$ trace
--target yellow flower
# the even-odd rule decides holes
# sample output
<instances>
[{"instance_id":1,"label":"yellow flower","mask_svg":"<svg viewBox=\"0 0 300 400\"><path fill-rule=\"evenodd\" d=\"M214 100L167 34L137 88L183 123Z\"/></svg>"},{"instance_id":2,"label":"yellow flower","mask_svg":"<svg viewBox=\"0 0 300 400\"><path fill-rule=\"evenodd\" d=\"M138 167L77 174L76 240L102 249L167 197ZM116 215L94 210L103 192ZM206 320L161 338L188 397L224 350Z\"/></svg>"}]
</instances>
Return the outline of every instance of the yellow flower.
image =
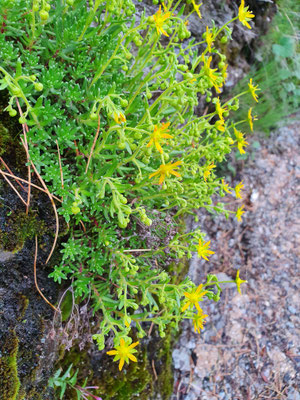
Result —
<instances>
[{"instance_id":1,"label":"yellow flower","mask_svg":"<svg viewBox=\"0 0 300 400\"><path fill-rule=\"evenodd\" d=\"M248 22L249 21L256 16L250 11L248 11L249 6L245 7L244 4L244 0L241 0L241 4L239 8L239 12L238 17L242 24L250 29L252 28Z\"/></svg>"},{"instance_id":2,"label":"yellow flower","mask_svg":"<svg viewBox=\"0 0 300 400\"><path fill-rule=\"evenodd\" d=\"M228 64L225 64L221 71L222 77L224 81L226 80L227 76L227 72Z\"/></svg>"},{"instance_id":3,"label":"yellow flower","mask_svg":"<svg viewBox=\"0 0 300 400\"><path fill-rule=\"evenodd\" d=\"M218 97L215 105L216 107L216 111L218 115L221 120L223 119L223 115L227 110L226 106L222 107L221 103L220 102L219 97Z\"/></svg>"},{"instance_id":4,"label":"yellow flower","mask_svg":"<svg viewBox=\"0 0 300 400\"><path fill-rule=\"evenodd\" d=\"M234 133L236 137L237 143L237 147L240 153L241 154L245 154L245 152L244 147L245 147L249 144L244 138L243 133L239 131L235 128L234 129Z\"/></svg>"},{"instance_id":5,"label":"yellow flower","mask_svg":"<svg viewBox=\"0 0 300 400\"><path fill-rule=\"evenodd\" d=\"M239 206L235 214L238 221L239 222L243 221L242 220L241 216L242 218L242 215L246 212L244 211L243 210L244 206L243 204L240 208Z\"/></svg>"},{"instance_id":6,"label":"yellow flower","mask_svg":"<svg viewBox=\"0 0 300 400\"><path fill-rule=\"evenodd\" d=\"M211 164L207 166L203 174L204 178L205 182L206 181L208 176L211 174L211 170L217 166L212 163Z\"/></svg>"},{"instance_id":7,"label":"yellow flower","mask_svg":"<svg viewBox=\"0 0 300 400\"><path fill-rule=\"evenodd\" d=\"M210 31L207 25L206 28L206 35L205 40L206 40L209 52L211 52L211 46L213 43L214 39L214 35Z\"/></svg>"},{"instance_id":8,"label":"yellow flower","mask_svg":"<svg viewBox=\"0 0 300 400\"><path fill-rule=\"evenodd\" d=\"M243 181L242 181L237 185L235 187L235 193L237 198L242 199L241 193L240 193L243 188L244 188Z\"/></svg>"},{"instance_id":9,"label":"yellow flower","mask_svg":"<svg viewBox=\"0 0 300 400\"><path fill-rule=\"evenodd\" d=\"M225 123L224 119L219 119L221 120L216 121L215 125L216 129L220 131L221 132L225 132Z\"/></svg>"},{"instance_id":10,"label":"yellow flower","mask_svg":"<svg viewBox=\"0 0 300 400\"><path fill-rule=\"evenodd\" d=\"M166 175L167 177L171 174L176 176L178 177L182 176L176 171L175 172L175 168L178 168L179 165L182 164L182 161L176 161L178 162L165 164L160 165L160 166L157 171L156 171L149 176L149 179L157 175L160 175L159 184L161 184L164 182Z\"/></svg>"},{"instance_id":11,"label":"yellow flower","mask_svg":"<svg viewBox=\"0 0 300 400\"><path fill-rule=\"evenodd\" d=\"M240 285L243 283L247 283L247 280L241 280L239 277L239 271L238 269L236 276L235 282L237 286L237 291L238 289L239 294L242 294L240 289Z\"/></svg>"},{"instance_id":12,"label":"yellow flower","mask_svg":"<svg viewBox=\"0 0 300 400\"><path fill-rule=\"evenodd\" d=\"M122 122L126 122L126 119L123 113L119 111L120 112L115 112L113 113L113 117L115 121L117 124L121 124Z\"/></svg>"},{"instance_id":13,"label":"yellow flower","mask_svg":"<svg viewBox=\"0 0 300 400\"><path fill-rule=\"evenodd\" d=\"M202 310L199 305L199 301L200 301L204 300L201 298L208 292L202 290L203 285L201 283L199 286L190 293L186 292L184 292L184 296L186 297L186 302L184 306L182 308L182 312L183 312L190 307L193 308L194 305L198 311L201 312L202 312Z\"/></svg>"},{"instance_id":14,"label":"yellow flower","mask_svg":"<svg viewBox=\"0 0 300 400\"><path fill-rule=\"evenodd\" d=\"M200 329L204 330L203 323L204 325L206 321L203 320L207 317L209 316L207 315L205 315L201 309L201 312L198 311L197 315L196 313L193 319L193 323L195 331L196 333L197 331L200 335Z\"/></svg>"},{"instance_id":15,"label":"yellow flower","mask_svg":"<svg viewBox=\"0 0 300 400\"><path fill-rule=\"evenodd\" d=\"M226 184L223 178L222 180L222 188L226 193L231 194L231 190L230 192L229 187L227 183Z\"/></svg>"},{"instance_id":16,"label":"yellow flower","mask_svg":"<svg viewBox=\"0 0 300 400\"><path fill-rule=\"evenodd\" d=\"M167 123L162 123L160 128L156 125L155 124L154 130L152 134L149 142L146 147L150 147L154 144L157 150L161 153L163 153L163 150L159 142L160 142L161 139L167 138L171 138L174 137L170 135L166 133L164 133L169 131L168 126L169 128L170 123L169 122Z\"/></svg>"},{"instance_id":17,"label":"yellow flower","mask_svg":"<svg viewBox=\"0 0 300 400\"><path fill-rule=\"evenodd\" d=\"M194 9L201 20L202 16L200 10L199 10L201 5L203 4L201 3L198 5L196 4L194 0L192 0L192 2Z\"/></svg>"},{"instance_id":18,"label":"yellow flower","mask_svg":"<svg viewBox=\"0 0 300 400\"><path fill-rule=\"evenodd\" d=\"M219 88L219 86L217 80L220 77L214 72L218 70L216 69L211 69L210 66L212 60L212 56L209 57L207 61L205 59L203 53L201 58L204 64L204 65L203 69L205 74L209 79L210 84L213 85L217 92L218 93L220 93L221 92Z\"/></svg>"},{"instance_id":19,"label":"yellow flower","mask_svg":"<svg viewBox=\"0 0 300 400\"><path fill-rule=\"evenodd\" d=\"M255 116L252 117L252 109L251 107L248 111L248 118L247 118L251 131L253 131L253 121L257 120L257 117Z\"/></svg>"},{"instance_id":20,"label":"yellow flower","mask_svg":"<svg viewBox=\"0 0 300 400\"><path fill-rule=\"evenodd\" d=\"M124 339L122 337L120 340L120 344L119 346L115 346L115 350L108 351L107 354L109 355L113 355L115 356L113 361L116 361L120 360L119 367L120 372L121 371L124 365L125 360L127 364L129 363L129 359L135 362L137 362L136 358L132 353L136 352L137 350L133 349L140 343L138 342L133 343L130 345L126 344Z\"/></svg>"},{"instance_id":21,"label":"yellow flower","mask_svg":"<svg viewBox=\"0 0 300 400\"><path fill-rule=\"evenodd\" d=\"M162 34L168 37L169 36L163 28L163 26L167 20L172 16L171 12L167 12L163 13L162 14L161 7L160 5L159 9L153 17L157 32L157 34ZM163 3L164 7L164 8L166 12L166 8L164 4Z\"/></svg>"},{"instance_id":22,"label":"yellow flower","mask_svg":"<svg viewBox=\"0 0 300 400\"><path fill-rule=\"evenodd\" d=\"M216 252L212 252L214 251L209 250L210 245L210 241L209 241L205 243L200 239L199 240L199 244L197 250L199 258L201 258L201 257L206 260L209 261L208 256L215 253Z\"/></svg>"},{"instance_id":23,"label":"yellow flower","mask_svg":"<svg viewBox=\"0 0 300 400\"><path fill-rule=\"evenodd\" d=\"M249 83L248 84L249 90L252 96L257 103L258 101L258 97L256 93L254 92L261 90L258 87L258 85L254 86L252 83L252 78L251 78Z\"/></svg>"},{"instance_id":24,"label":"yellow flower","mask_svg":"<svg viewBox=\"0 0 300 400\"><path fill-rule=\"evenodd\" d=\"M130 327L131 321L131 319L127 314L124 319L124 323L127 328Z\"/></svg>"}]
</instances>

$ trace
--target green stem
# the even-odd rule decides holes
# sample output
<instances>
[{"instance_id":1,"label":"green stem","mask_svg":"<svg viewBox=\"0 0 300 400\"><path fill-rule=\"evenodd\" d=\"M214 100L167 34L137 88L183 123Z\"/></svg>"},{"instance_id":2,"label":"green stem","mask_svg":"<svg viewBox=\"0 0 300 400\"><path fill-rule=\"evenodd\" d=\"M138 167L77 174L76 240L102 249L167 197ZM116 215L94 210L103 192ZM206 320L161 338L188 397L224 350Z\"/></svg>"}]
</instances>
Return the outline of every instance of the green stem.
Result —
<instances>
[{"instance_id":1,"label":"green stem","mask_svg":"<svg viewBox=\"0 0 300 400\"><path fill-rule=\"evenodd\" d=\"M135 31L141 29L143 25L141 24L138 26L128 31L124 36L119 38L117 45L112 55L109 59L102 67L98 73L97 72L91 83L89 87L90 89L92 85L96 83L103 73L108 66L114 58L117 53L122 42L130 35Z\"/></svg>"},{"instance_id":2,"label":"green stem","mask_svg":"<svg viewBox=\"0 0 300 400\"><path fill-rule=\"evenodd\" d=\"M206 283L202 285L203 287L208 286L219 284L232 283L236 283L235 280L231 280L227 281L217 281Z\"/></svg>"},{"instance_id":3,"label":"green stem","mask_svg":"<svg viewBox=\"0 0 300 400\"><path fill-rule=\"evenodd\" d=\"M0 66L0 71L9 78L9 81L11 81L15 87L17 87L20 91L20 95L14 97L18 97L21 98L24 102L27 108L27 109L31 114L38 127L40 127L40 124L36 115L32 110L32 108L25 95L24 94L22 89L18 83L17 80L12 77L6 70L1 67ZM8 86L11 87L10 83L8 82Z\"/></svg>"},{"instance_id":4,"label":"green stem","mask_svg":"<svg viewBox=\"0 0 300 400\"><path fill-rule=\"evenodd\" d=\"M32 34L32 38L29 44L29 48L31 48L33 46L35 39L36 24L35 23L35 13L34 9L33 9L36 3L37 3L36 0L33 0L31 15L31 24L30 22Z\"/></svg>"},{"instance_id":5,"label":"green stem","mask_svg":"<svg viewBox=\"0 0 300 400\"><path fill-rule=\"evenodd\" d=\"M96 12L101 2L101 0L96 0L95 3L94 7L91 9L86 20L86 22L81 34L78 39L78 43L79 42L82 40L85 33L88 28L91 24L96 14Z\"/></svg>"}]
</instances>

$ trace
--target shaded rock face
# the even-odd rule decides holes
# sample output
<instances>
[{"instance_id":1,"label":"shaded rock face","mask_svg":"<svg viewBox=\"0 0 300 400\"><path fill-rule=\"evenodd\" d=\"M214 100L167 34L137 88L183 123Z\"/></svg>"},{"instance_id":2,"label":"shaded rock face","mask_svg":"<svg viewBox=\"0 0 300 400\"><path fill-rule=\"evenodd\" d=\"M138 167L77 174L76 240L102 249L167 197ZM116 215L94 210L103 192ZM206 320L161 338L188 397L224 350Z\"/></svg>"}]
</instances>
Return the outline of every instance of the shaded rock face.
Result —
<instances>
[{"instance_id":1,"label":"shaded rock face","mask_svg":"<svg viewBox=\"0 0 300 400\"><path fill-rule=\"evenodd\" d=\"M33 271L34 241L27 238L22 249L15 253L0 250L0 399L7 400L19 399L38 400L45 392L53 363L52 344L46 340L49 322L52 318L53 311L42 299L35 288ZM57 296L57 285L47 277L52 269L44 266L40 257L37 264L38 284L47 298L53 302ZM7 189L6 194L0 193L4 200L4 207L0 208L0 220L4 219L3 214L6 210L5 203L10 197ZM17 203L11 199L10 206ZM6 229L1 225L1 234ZM47 400L52 398L47 392ZM19 212L17 207L13 213Z\"/></svg>"},{"instance_id":2,"label":"shaded rock face","mask_svg":"<svg viewBox=\"0 0 300 400\"><path fill-rule=\"evenodd\" d=\"M47 392L47 385L55 355L52 351L52 344L46 338L48 329L53 313L52 309L45 303L36 290L34 280L33 265L35 249L34 238L35 233L39 238L39 255L37 261L37 276L38 284L44 294L51 302L55 302L58 292L58 286L46 276L52 271L50 266L45 267L44 263L53 241L53 222L54 218L47 197L34 193L30 212L26 216L25 207L8 185L1 180L0 185L0 400L24 399L29 400L36 400L44 398L52 400L51 394ZM23 171L19 169L18 164L25 165L24 155L19 147L7 135L6 146L1 148L1 156L10 167L19 177ZM6 99L1 98L0 103L0 121L6 122L6 113L2 112ZM10 122L9 129L5 130L6 134L19 131L19 127L14 126L14 121ZM26 198L26 194L21 187L16 185L20 193ZM20 160L16 159L16 154L20 154Z\"/></svg>"},{"instance_id":3,"label":"shaded rock face","mask_svg":"<svg viewBox=\"0 0 300 400\"><path fill-rule=\"evenodd\" d=\"M25 399L40 399L40 394L44 392L51 369L49 368L54 361L49 359L50 354L45 345L45 336L48 326L48 322L52 316L52 310L41 298L36 291L33 279L33 256L32 247L24 248L9 260L0 263L0 352L1 356L0 371L0 388L1 393L0 398L4 400L19 398L12 396L12 386L17 385L19 380L21 389L19 395L26 395ZM46 296L53 299L57 294L57 289L52 281L47 279L50 269L39 269L38 274L39 284ZM14 369L8 369L6 357L10 357L14 353ZM16 343L11 350L12 343Z\"/></svg>"}]
</instances>

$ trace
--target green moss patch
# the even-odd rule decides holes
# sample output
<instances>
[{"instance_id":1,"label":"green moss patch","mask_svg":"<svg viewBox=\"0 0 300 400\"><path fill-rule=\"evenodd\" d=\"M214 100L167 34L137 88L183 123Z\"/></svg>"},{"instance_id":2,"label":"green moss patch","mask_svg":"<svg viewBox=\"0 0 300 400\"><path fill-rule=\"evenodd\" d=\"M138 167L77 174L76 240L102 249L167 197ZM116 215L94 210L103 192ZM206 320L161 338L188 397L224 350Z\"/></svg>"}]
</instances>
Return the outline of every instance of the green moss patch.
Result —
<instances>
[{"instance_id":1,"label":"green moss patch","mask_svg":"<svg viewBox=\"0 0 300 400\"><path fill-rule=\"evenodd\" d=\"M26 239L33 238L35 234L42 235L45 231L45 224L36 217L35 213L31 211L27 216L25 212L12 212L5 225L4 229L0 231L0 247L6 251L14 252L15 253L22 249Z\"/></svg>"},{"instance_id":2,"label":"green moss patch","mask_svg":"<svg viewBox=\"0 0 300 400\"><path fill-rule=\"evenodd\" d=\"M20 386L20 382L18 377L17 364L17 356L19 344L15 331L11 330L3 345L1 350L0 367L0 376L1 398L3 400L14 400L19 399L21 400L18 396Z\"/></svg>"}]
</instances>

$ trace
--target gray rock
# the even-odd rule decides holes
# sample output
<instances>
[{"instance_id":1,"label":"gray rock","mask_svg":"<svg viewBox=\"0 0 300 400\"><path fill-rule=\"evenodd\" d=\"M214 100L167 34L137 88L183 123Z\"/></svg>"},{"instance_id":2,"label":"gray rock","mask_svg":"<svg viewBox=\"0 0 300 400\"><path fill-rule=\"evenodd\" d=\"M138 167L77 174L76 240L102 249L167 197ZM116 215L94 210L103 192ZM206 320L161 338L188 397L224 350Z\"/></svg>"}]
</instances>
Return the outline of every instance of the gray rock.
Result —
<instances>
[{"instance_id":1,"label":"gray rock","mask_svg":"<svg viewBox=\"0 0 300 400\"><path fill-rule=\"evenodd\" d=\"M1 250L0 251L0 262L4 262L14 257L14 253Z\"/></svg>"},{"instance_id":2,"label":"gray rock","mask_svg":"<svg viewBox=\"0 0 300 400\"><path fill-rule=\"evenodd\" d=\"M180 348L181 349L176 349L174 350L172 355L175 369L179 369L182 371L189 371L191 370L190 359L190 352L186 351L185 347L184 349Z\"/></svg>"}]
</instances>

